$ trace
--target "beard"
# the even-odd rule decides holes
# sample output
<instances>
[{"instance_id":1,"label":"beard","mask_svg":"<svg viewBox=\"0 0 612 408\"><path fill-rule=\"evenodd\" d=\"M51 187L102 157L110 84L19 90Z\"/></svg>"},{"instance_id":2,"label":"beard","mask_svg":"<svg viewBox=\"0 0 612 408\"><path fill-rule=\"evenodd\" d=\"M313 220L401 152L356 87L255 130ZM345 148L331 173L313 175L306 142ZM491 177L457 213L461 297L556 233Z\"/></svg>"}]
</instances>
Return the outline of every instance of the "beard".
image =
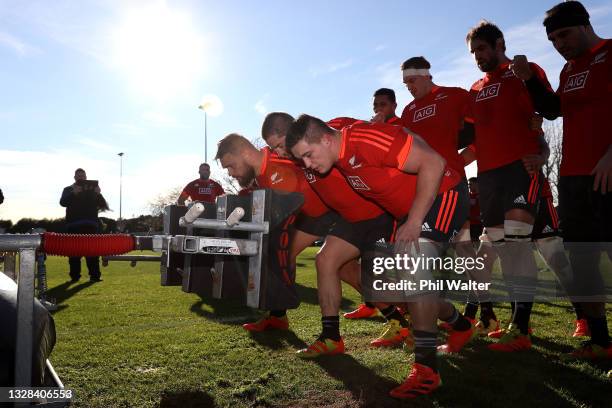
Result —
<instances>
[{"instance_id":1,"label":"beard","mask_svg":"<svg viewBox=\"0 0 612 408\"><path fill-rule=\"evenodd\" d=\"M239 177L235 177L241 187L245 188L250 186L253 181L254 181L255 177L255 172L253 168L249 167L244 175Z\"/></svg>"},{"instance_id":2,"label":"beard","mask_svg":"<svg viewBox=\"0 0 612 408\"><path fill-rule=\"evenodd\" d=\"M497 56L492 56L488 61L484 61L481 65L479 62L478 66L481 71L486 73L494 71L498 66L499 64L499 60Z\"/></svg>"}]
</instances>

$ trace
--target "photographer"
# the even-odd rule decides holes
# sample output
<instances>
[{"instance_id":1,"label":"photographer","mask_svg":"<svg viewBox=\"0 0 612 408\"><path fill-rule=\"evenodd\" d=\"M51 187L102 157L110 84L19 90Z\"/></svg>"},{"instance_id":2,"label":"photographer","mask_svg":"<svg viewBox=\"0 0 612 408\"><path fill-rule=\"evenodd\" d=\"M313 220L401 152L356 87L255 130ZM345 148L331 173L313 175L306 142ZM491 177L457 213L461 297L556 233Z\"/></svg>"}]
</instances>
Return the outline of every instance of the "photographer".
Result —
<instances>
[{"instance_id":1,"label":"photographer","mask_svg":"<svg viewBox=\"0 0 612 408\"><path fill-rule=\"evenodd\" d=\"M105 199L100 193L100 189L96 180L87 180L86 172L83 169L79 168L75 170L74 179L76 183L64 188L60 201L60 205L66 208L66 232L76 234L94 234L100 232L100 223L98 217L98 212L105 211L109 209ZM86 262L90 277L90 282L97 282L101 281L101 275L99 263L99 257L86 257ZM76 282L80 279L81 271L81 257L70 257L69 261L71 282Z\"/></svg>"}]
</instances>

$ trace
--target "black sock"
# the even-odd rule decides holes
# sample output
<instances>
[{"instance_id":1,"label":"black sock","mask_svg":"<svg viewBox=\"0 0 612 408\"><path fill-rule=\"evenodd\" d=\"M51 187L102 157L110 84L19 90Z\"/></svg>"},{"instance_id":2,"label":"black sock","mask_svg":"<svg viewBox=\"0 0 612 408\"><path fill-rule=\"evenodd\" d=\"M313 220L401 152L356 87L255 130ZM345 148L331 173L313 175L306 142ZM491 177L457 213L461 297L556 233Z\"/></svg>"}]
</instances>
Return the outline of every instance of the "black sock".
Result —
<instances>
[{"instance_id":1,"label":"black sock","mask_svg":"<svg viewBox=\"0 0 612 408\"><path fill-rule=\"evenodd\" d=\"M389 320L393 319L399 321L400 325L405 328L409 327L409 323L407 321L401 314L397 308L397 307L393 305L381 310L381 312L386 319Z\"/></svg>"},{"instance_id":2,"label":"black sock","mask_svg":"<svg viewBox=\"0 0 612 408\"><path fill-rule=\"evenodd\" d=\"M607 324L606 317L597 317L595 318L591 317L587 317L587 321L591 332L591 340L593 343L603 347L607 347L610 343L610 339Z\"/></svg>"},{"instance_id":3,"label":"black sock","mask_svg":"<svg viewBox=\"0 0 612 408\"><path fill-rule=\"evenodd\" d=\"M444 321L452 326L453 330L460 331L465 331L471 328L471 324L469 320L459 313L455 307L451 305L453 308L453 312L449 318L443 319Z\"/></svg>"},{"instance_id":4,"label":"black sock","mask_svg":"<svg viewBox=\"0 0 612 408\"><path fill-rule=\"evenodd\" d=\"M530 316L533 304L533 302L516 302L516 307L515 312L513 316L513 321L518 327L522 335L527 335L528 333Z\"/></svg>"},{"instance_id":5,"label":"black sock","mask_svg":"<svg viewBox=\"0 0 612 408\"><path fill-rule=\"evenodd\" d=\"M478 309L478 303L470 301L468 301L465 306L464 312L464 316L475 320Z\"/></svg>"},{"instance_id":6,"label":"black sock","mask_svg":"<svg viewBox=\"0 0 612 408\"><path fill-rule=\"evenodd\" d=\"M374 308L376 307L373 303L369 302L366 302L364 303L366 307L370 308Z\"/></svg>"},{"instance_id":7,"label":"black sock","mask_svg":"<svg viewBox=\"0 0 612 408\"><path fill-rule=\"evenodd\" d=\"M585 314L582 306L580 303L572 302L572 304L576 314L576 320L586 319L586 315Z\"/></svg>"},{"instance_id":8,"label":"black sock","mask_svg":"<svg viewBox=\"0 0 612 408\"><path fill-rule=\"evenodd\" d=\"M322 316L321 320L322 324L322 332L318 339L331 339L335 341L340 341L339 322L339 315L333 316Z\"/></svg>"},{"instance_id":9,"label":"black sock","mask_svg":"<svg viewBox=\"0 0 612 408\"><path fill-rule=\"evenodd\" d=\"M413 332L415 343L415 363L421 364L430 367L434 372L438 371L436 351L437 351L437 337L436 333L427 332L418 330L414 330Z\"/></svg>"},{"instance_id":10,"label":"black sock","mask_svg":"<svg viewBox=\"0 0 612 408\"><path fill-rule=\"evenodd\" d=\"M497 318L494 312L492 302L483 302L480 304L481 308L480 320L488 325L490 319L497 320Z\"/></svg>"},{"instance_id":11,"label":"black sock","mask_svg":"<svg viewBox=\"0 0 612 408\"><path fill-rule=\"evenodd\" d=\"M282 310L272 310L269 312L270 316L274 316L275 317L280 318L286 315L286 309Z\"/></svg>"}]
</instances>

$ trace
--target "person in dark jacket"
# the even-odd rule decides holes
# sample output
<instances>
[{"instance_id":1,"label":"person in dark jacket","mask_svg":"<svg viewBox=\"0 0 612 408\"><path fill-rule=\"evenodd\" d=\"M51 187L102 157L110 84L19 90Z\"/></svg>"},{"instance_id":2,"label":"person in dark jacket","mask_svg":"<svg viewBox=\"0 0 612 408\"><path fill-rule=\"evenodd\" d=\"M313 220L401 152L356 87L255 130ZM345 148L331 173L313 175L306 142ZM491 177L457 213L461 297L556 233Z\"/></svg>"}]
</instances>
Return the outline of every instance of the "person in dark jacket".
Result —
<instances>
[{"instance_id":1,"label":"person in dark jacket","mask_svg":"<svg viewBox=\"0 0 612 408\"><path fill-rule=\"evenodd\" d=\"M74 234L94 234L100 232L100 224L98 216L99 211L104 211L108 210L108 206L97 183L93 181L88 181L86 173L83 169L79 168L75 170L74 177L75 183L64 188L60 201L60 205L66 208L66 232ZM99 257L86 257L86 262L90 277L90 282L97 282L101 281L101 275L99 263ZM80 279L81 273L81 257L70 257L69 260L71 282L76 282Z\"/></svg>"}]
</instances>

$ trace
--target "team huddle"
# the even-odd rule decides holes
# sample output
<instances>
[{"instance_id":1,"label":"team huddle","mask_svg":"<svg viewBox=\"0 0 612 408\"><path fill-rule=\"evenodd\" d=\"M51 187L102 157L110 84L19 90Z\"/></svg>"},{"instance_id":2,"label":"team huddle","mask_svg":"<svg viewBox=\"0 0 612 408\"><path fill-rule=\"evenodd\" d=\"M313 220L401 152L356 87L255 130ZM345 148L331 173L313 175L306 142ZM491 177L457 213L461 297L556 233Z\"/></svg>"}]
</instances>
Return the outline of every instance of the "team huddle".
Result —
<instances>
[{"instance_id":1,"label":"team huddle","mask_svg":"<svg viewBox=\"0 0 612 408\"><path fill-rule=\"evenodd\" d=\"M413 398L433 391L442 384L436 363L439 353L456 353L477 334L499 339L487 347L495 352L515 352L532 348L530 319L538 272L533 250L534 246L567 292L576 312L576 336L590 336L590 340L566 357L577 359L612 358L612 348L605 316L604 283L599 270L601 247L584 243L612 242L612 40L598 38L589 22L589 14L579 1L562 2L545 13L544 25L549 40L567 62L560 74L558 91L552 89L543 70L524 56L506 57L504 36L496 25L483 20L466 35L467 46L483 76L468 90L434 84L430 64L422 55L407 59L401 66L402 80L414 99L397 118L394 91L383 88L374 93L374 115L369 121L343 117L326 120L302 113L297 119L282 111L268 114L262 125L262 136L269 147L259 150L242 135L231 134L219 141L216 159L245 188L268 188L304 194L304 203L296 219L290 251L293 280L297 255L321 237L326 239L316 258L318 295L322 316L322 332L315 342L297 353L302 359L344 353L344 342L338 327L342 280L363 294L360 258L375 244L388 243L394 254L421 254L430 258L441 257L450 246L457 256L487 259L485 268L469 276L472 281L490 282L494 262L499 259L513 311L510 326L500 327L488 289L471 291L463 314L436 291L423 291L400 302L366 303L344 317L366 318L380 311L386 320L382 334L370 343L375 347L401 346L416 357L410 373L390 394L398 398ZM550 153L541 128L542 118L563 118L563 150L558 187L559 215L552 203L552 191L542 171ZM480 217L484 230L480 236L470 231L470 198L464 167L477 160ZM271 310L259 321L243 325L249 331L289 328L286 310ZM437 345L438 320L448 335L445 345ZM416 275L426 276L431 271L419 270Z\"/></svg>"}]
</instances>

